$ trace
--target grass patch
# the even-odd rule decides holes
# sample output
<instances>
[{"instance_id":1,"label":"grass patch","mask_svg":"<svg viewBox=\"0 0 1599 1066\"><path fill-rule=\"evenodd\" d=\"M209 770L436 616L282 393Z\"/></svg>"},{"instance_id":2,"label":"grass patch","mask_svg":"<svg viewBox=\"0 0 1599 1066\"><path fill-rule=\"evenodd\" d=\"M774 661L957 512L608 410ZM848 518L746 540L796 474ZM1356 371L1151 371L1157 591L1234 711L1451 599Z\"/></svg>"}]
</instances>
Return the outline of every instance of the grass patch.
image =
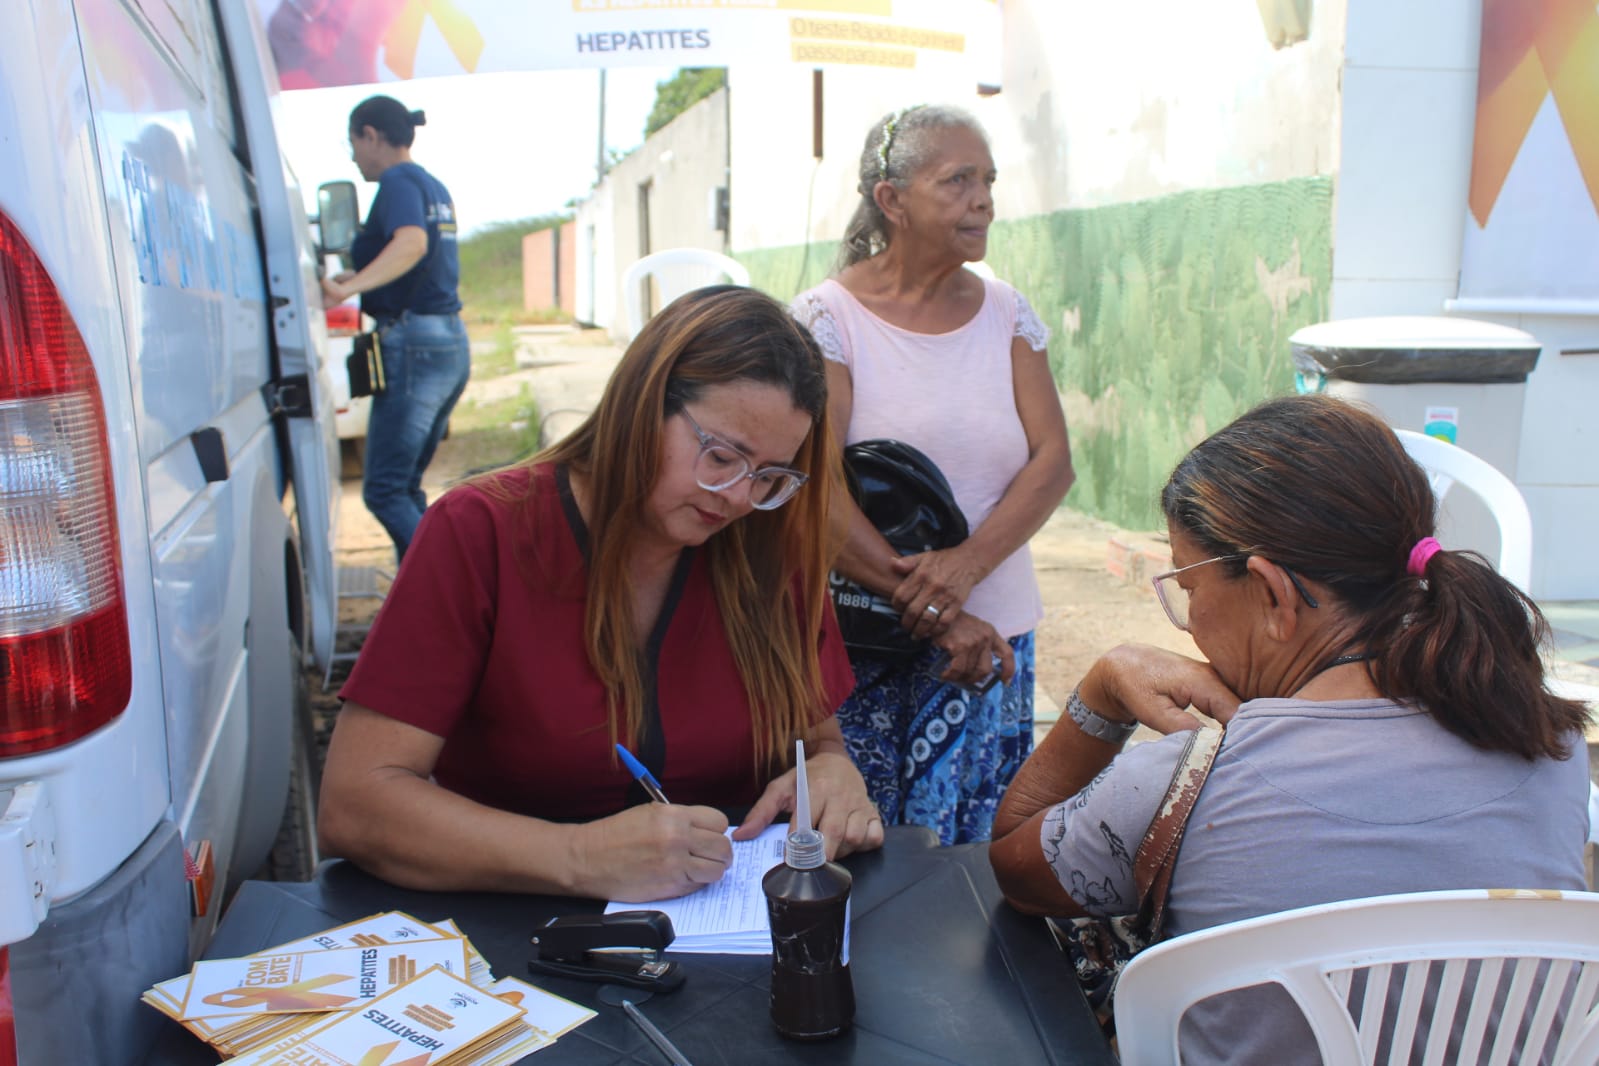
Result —
<instances>
[{"instance_id":1,"label":"grass patch","mask_svg":"<svg viewBox=\"0 0 1599 1066\"><path fill-rule=\"evenodd\" d=\"M564 212L492 224L458 241L460 275L459 288L463 306L463 318L469 323L539 324L570 321L570 316L557 309L526 310L523 306L522 239L529 233L560 226L572 217Z\"/></svg>"},{"instance_id":2,"label":"grass patch","mask_svg":"<svg viewBox=\"0 0 1599 1066\"><path fill-rule=\"evenodd\" d=\"M479 301L463 305L462 318L469 330L476 328L495 327L501 324L528 325L566 324L572 322L572 317L562 310L550 308L527 310L519 302L493 301Z\"/></svg>"},{"instance_id":3,"label":"grass patch","mask_svg":"<svg viewBox=\"0 0 1599 1066\"><path fill-rule=\"evenodd\" d=\"M506 465L533 453L538 448L540 415L528 385L523 384L517 394L487 403L479 403L469 398L462 398L451 416L451 441L461 455L462 463L468 473Z\"/></svg>"},{"instance_id":4,"label":"grass patch","mask_svg":"<svg viewBox=\"0 0 1599 1066\"><path fill-rule=\"evenodd\" d=\"M475 352L472 358L472 376L478 379L497 378L513 372L516 368L515 356L516 340L511 324L506 321L494 325L488 339L492 340L492 347Z\"/></svg>"}]
</instances>

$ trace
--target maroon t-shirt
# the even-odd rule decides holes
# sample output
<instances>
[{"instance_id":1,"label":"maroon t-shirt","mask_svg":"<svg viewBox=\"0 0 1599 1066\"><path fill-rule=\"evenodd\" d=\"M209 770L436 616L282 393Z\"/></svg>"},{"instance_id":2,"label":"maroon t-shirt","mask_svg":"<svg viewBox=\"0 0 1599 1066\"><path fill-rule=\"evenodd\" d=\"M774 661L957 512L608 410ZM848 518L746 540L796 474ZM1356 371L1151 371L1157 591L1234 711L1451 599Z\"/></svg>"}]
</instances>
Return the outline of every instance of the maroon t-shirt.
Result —
<instances>
[{"instance_id":1,"label":"maroon t-shirt","mask_svg":"<svg viewBox=\"0 0 1599 1066\"><path fill-rule=\"evenodd\" d=\"M475 486L456 487L428 509L340 696L446 739L433 774L439 785L492 807L550 819L596 818L617 812L643 796L615 757L608 737L606 691L588 661L583 635L586 594L586 529L563 479L552 466L541 466L498 475L515 502L496 500ZM734 807L752 804L766 784L754 774L750 709L722 624L704 552L684 550L645 654L645 685L651 690L644 741L634 749L674 803ZM829 608L817 643L828 703L816 711L817 722L832 714L854 685L835 615Z\"/></svg>"}]
</instances>

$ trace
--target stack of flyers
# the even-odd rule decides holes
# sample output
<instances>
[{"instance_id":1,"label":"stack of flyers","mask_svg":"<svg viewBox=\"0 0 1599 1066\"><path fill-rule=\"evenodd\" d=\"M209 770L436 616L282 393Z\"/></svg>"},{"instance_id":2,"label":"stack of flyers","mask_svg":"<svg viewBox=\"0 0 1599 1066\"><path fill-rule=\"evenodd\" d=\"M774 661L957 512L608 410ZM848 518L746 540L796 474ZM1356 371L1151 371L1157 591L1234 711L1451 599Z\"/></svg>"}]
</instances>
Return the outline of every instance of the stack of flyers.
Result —
<instances>
[{"instance_id":1,"label":"stack of flyers","mask_svg":"<svg viewBox=\"0 0 1599 1066\"><path fill-rule=\"evenodd\" d=\"M560 1035L594 1016L594 1012L512 978L494 982L488 964L452 922L425 923L400 912L386 912L242 958L199 962L188 975L160 983L144 994L143 1000L176 1020L227 1057L293 1046L303 1036L346 1014L359 1013L385 994L412 983L433 967L517 1006L522 1014L495 1030L484 1049L494 1057L447 1060L485 1064L511 1061L552 1042ZM501 1057L505 1049L515 1050L515 1057ZM429 1054L415 1061L439 1062Z\"/></svg>"},{"instance_id":2,"label":"stack of flyers","mask_svg":"<svg viewBox=\"0 0 1599 1066\"><path fill-rule=\"evenodd\" d=\"M343 1012L284 1041L231 1060L237 1066L304 1066L308 1063L322 1063L328 1066L371 1066L374 1062L401 1066L448 1066L480 1062L488 1048L501 1046L498 1037L522 1018L524 1009L476 987L437 966L353 1010Z\"/></svg>"}]
</instances>

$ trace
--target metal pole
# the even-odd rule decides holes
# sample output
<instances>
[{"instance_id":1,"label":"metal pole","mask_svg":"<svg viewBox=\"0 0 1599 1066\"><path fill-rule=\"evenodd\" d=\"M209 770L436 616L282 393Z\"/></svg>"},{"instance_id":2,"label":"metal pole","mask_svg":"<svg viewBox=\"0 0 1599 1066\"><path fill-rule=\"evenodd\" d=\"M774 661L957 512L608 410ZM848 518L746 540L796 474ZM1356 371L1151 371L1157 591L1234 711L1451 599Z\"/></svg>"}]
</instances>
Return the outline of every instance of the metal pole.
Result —
<instances>
[{"instance_id":1,"label":"metal pole","mask_svg":"<svg viewBox=\"0 0 1599 1066\"><path fill-rule=\"evenodd\" d=\"M607 172L606 132L605 125L606 89L606 69L602 67L599 71L599 89L597 163L596 185L603 181Z\"/></svg>"}]
</instances>

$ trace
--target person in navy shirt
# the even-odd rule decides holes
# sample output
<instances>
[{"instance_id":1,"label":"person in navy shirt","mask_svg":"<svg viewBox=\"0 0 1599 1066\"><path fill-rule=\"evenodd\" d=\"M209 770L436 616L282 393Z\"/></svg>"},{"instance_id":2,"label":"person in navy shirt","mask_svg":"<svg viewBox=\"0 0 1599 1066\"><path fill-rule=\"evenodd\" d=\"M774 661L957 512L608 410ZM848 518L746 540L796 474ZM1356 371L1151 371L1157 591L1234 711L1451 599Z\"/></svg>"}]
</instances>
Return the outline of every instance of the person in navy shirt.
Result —
<instances>
[{"instance_id":1,"label":"person in navy shirt","mask_svg":"<svg viewBox=\"0 0 1599 1066\"><path fill-rule=\"evenodd\" d=\"M460 317L459 270L454 203L444 185L410 158L416 127L425 124L425 115L385 95L364 100L351 113L348 129L353 158L364 179L380 185L363 226L351 247L354 270L323 281L325 303L333 305L360 294L362 311L373 318L378 331L385 385L373 398L368 427L363 488L363 501L393 539L398 557L403 558L428 502L420 484L469 376L469 342Z\"/></svg>"}]
</instances>

